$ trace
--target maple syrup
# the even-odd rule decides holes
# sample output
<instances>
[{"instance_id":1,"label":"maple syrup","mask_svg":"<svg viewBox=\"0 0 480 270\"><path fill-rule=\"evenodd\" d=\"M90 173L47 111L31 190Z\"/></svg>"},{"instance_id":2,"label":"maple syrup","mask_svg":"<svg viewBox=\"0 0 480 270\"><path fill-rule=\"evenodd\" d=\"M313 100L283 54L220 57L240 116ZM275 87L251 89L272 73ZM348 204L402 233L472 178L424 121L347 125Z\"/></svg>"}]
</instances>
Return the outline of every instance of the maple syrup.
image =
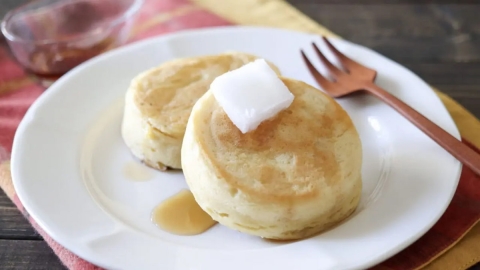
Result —
<instances>
[{"instance_id":1,"label":"maple syrup","mask_svg":"<svg viewBox=\"0 0 480 270\"><path fill-rule=\"evenodd\" d=\"M196 235L204 232L216 224L216 221L211 218L197 203L193 195L190 190L183 190L159 204L152 212L152 221L160 228L171 233L179 235Z\"/></svg>"}]
</instances>

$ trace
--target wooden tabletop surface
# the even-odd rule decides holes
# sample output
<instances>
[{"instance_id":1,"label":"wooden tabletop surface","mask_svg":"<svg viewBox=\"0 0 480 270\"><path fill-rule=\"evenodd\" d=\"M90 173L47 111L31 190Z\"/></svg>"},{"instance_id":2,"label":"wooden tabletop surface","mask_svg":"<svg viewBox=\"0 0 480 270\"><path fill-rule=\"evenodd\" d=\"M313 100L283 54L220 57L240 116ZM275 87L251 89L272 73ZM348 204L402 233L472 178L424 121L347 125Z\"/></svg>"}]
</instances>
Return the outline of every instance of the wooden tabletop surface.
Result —
<instances>
[{"instance_id":1,"label":"wooden tabletop surface","mask_svg":"<svg viewBox=\"0 0 480 270\"><path fill-rule=\"evenodd\" d=\"M289 0L290 3L309 16L348 40L364 45L400 63L413 71L429 83L455 99L480 119L480 2L476 0L464 1L432 0L428 1L414 0ZM0 190L0 269L64 269L60 262L42 239L32 228L5 195ZM0 0L0 18L9 10L27 0Z\"/></svg>"}]
</instances>

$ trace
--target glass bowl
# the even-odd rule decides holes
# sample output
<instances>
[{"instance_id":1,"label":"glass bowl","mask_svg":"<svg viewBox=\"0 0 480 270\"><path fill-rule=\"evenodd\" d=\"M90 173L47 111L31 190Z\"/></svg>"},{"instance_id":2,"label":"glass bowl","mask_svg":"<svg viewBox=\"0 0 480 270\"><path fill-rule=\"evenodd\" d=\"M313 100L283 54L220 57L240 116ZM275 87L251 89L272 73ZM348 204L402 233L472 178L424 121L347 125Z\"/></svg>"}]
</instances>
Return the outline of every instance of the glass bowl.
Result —
<instances>
[{"instance_id":1,"label":"glass bowl","mask_svg":"<svg viewBox=\"0 0 480 270\"><path fill-rule=\"evenodd\" d=\"M49 76L60 76L79 64L101 53L125 43L130 31L134 16L143 4L143 0L36 0L15 9L6 14L1 24L1 29L14 56L25 68L38 75Z\"/></svg>"}]
</instances>

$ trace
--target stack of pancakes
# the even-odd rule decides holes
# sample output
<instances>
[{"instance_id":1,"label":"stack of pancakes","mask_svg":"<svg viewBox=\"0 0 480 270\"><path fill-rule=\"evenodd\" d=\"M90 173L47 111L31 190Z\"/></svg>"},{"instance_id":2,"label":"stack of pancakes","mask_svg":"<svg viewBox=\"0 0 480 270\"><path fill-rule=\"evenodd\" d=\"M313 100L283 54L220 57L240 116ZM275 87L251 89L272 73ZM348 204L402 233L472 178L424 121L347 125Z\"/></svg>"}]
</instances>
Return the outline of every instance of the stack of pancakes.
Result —
<instances>
[{"instance_id":1,"label":"stack of pancakes","mask_svg":"<svg viewBox=\"0 0 480 270\"><path fill-rule=\"evenodd\" d=\"M349 116L338 103L317 89L301 81L280 77L295 98L292 104L274 117L263 122L257 129L244 134L233 124L209 90L210 84L216 77L254 61L259 57L242 53L226 53L217 55L180 59L165 63L134 78L127 92L122 130L122 136L134 155L150 166L162 170L167 168L182 169L188 185L200 207L218 222L232 229L270 239L299 239L321 232L347 218L356 208L359 202L362 186L361 176L362 150L359 136ZM271 68L280 76L278 69L270 63Z\"/></svg>"}]
</instances>

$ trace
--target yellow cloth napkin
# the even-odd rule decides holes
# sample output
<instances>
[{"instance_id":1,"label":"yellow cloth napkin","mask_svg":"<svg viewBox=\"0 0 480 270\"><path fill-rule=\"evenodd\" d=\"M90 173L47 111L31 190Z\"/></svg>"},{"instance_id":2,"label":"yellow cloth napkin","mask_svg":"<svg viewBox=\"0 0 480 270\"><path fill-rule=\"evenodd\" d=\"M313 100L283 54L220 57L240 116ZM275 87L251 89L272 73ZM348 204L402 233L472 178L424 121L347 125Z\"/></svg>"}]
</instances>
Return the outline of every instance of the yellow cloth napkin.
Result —
<instances>
[{"instance_id":1,"label":"yellow cloth napkin","mask_svg":"<svg viewBox=\"0 0 480 270\"><path fill-rule=\"evenodd\" d=\"M229 20L236 24L275 27L324 35L328 37L340 37L326 28L320 25L297 10L288 3L282 0L191 0L198 5L215 13L220 16ZM422 267L422 269L465 269L480 261L480 225L477 224L468 232L454 245L446 248L444 253ZM447 96L434 89L439 96L454 120L462 136L476 146L480 148L480 121L460 105Z\"/></svg>"}]
</instances>

